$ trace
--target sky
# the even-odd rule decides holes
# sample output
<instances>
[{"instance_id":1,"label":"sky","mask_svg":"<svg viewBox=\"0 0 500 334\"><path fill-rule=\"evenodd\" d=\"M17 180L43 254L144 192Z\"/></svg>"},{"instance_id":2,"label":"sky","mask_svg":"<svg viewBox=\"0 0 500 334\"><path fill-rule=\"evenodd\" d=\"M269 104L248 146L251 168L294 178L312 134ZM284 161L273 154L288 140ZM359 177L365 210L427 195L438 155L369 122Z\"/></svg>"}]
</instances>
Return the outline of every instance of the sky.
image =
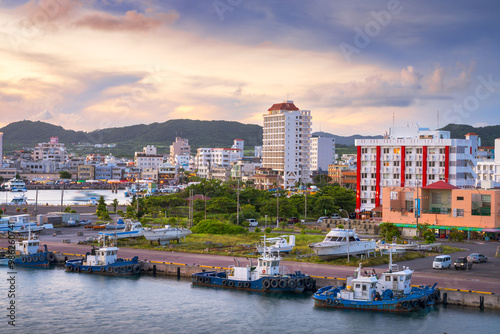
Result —
<instances>
[{"instance_id":1,"label":"sky","mask_svg":"<svg viewBox=\"0 0 500 334\"><path fill-rule=\"evenodd\" d=\"M338 135L376 135L385 133L393 123L397 126L419 125L431 128L442 127L449 123L483 126L500 124L500 42L500 2L494 0L476 2L460 0L426 1L406 0L372 1L302 0L189 0L139 1L117 0L54 0L26 1L0 0L0 127L22 119L38 120L76 130L91 130L180 119L223 120L262 125L262 116L275 103L292 99L298 108L311 111L314 131L323 131Z\"/></svg>"}]
</instances>

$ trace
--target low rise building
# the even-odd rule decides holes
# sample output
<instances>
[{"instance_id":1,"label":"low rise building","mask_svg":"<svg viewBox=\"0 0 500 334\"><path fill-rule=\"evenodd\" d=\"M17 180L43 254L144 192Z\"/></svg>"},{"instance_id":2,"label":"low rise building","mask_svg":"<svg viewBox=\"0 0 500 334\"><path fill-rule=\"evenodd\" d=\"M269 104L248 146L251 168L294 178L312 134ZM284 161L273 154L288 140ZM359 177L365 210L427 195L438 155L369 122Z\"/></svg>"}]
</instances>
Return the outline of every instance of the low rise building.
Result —
<instances>
[{"instance_id":1,"label":"low rise building","mask_svg":"<svg viewBox=\"0 0 500 334\"><path fill-rule=\"evenodd\" d=\"M255 174L251 177L251 181L253 181L254 187L259 190L264 190L275 189L279 187L280 176L278 171L271 168L266 168L262 167L255 170Z\"/></svg>"},{"instance_id":2,"label":"low rise building","mask_svg":"<svg viewBox=\"0 0 500 334\"><path fill-rule=\"evenodd\" d=\"M78 179L79 180L95 180L95 165L78 165L77 171Z\"/></svg>"}]
</instances>

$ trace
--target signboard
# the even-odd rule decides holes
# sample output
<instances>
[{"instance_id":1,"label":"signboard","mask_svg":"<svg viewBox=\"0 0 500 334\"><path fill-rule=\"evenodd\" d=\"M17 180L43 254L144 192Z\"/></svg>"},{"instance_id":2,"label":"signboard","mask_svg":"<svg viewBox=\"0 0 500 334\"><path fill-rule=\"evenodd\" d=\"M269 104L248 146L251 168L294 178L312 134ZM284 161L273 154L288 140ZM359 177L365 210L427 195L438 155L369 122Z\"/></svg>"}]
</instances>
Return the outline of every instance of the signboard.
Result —
<instances>
[{"instance_id":1,"label":"signboard","mask_svg":"<svg viewBox=\"0 0 500 334\"><path fill-rule=\"evenodd\" d=\"M415 218L420 217L420 199L418 198L416 199L415 200Z\"/></svg>"}]
</instances>

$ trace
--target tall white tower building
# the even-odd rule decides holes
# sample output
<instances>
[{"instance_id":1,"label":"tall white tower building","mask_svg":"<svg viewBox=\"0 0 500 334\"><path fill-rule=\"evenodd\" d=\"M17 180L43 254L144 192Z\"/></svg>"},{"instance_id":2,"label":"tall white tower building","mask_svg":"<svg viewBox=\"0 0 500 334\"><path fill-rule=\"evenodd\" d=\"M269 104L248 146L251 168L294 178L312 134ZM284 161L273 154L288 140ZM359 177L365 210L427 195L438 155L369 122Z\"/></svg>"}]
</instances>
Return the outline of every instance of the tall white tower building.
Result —
<instances>
[{"instance_id":1,"label":"tall white tower building","mask_svg":"<svg viewBox=\"0 0 500 334\"><path fill-rule=\"evenodd\" d=\"M285 101L274 105L268 109L268 114L264 114L262 161L264 168L270 168L279 172L280 178L280 187L287 189L295 187L297 182L303 183L307 183L311 182L310 176L311 174L310 170L311 160L310 156L311 144L311 114L310 110L300 110L294 105L293 101Z\"/></svg>"},{"instance_id":2,"label":"tall white tower building","mask_svg":"<svg viewBox=\"0 0 500 334\"><path fill-rule=\"evenodd\" d=\"M319 171L328 172L328 165L335 163L335 139L331 137L312 137L311 140L311 171Z\"/></svg>"}]
</instances>

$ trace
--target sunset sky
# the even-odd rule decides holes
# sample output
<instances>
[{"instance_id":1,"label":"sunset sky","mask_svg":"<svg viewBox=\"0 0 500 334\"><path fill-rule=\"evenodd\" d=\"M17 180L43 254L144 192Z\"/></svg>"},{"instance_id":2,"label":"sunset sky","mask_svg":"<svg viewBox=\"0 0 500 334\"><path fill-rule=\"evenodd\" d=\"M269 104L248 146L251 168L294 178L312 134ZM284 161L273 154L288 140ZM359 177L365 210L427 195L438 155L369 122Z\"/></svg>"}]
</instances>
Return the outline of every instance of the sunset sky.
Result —
<instances>
[{"instance_id":1,"label":"sunset sky","mask_svg":"<svg viewBox=\"0 0 500 334\"><path fill-rule=\"evenodd\" d=\"M293 100L298 108L312 110L314 132L320 130L339 135L363 134L368 135L383 134L393 122L393 113L399 126L419 122L423 126L435 128L439 111L439 125L458 123L479 126L500 124L500 19L500 1L343 1L265 0L79 1L60 0L22 1L2 0L0 5L0 127L21 119L40 120L75 130L90 130L183 118L207 120L228 120L262 125L262 116L272 104L287 99Z\"/></svg>"}]
</instances>

